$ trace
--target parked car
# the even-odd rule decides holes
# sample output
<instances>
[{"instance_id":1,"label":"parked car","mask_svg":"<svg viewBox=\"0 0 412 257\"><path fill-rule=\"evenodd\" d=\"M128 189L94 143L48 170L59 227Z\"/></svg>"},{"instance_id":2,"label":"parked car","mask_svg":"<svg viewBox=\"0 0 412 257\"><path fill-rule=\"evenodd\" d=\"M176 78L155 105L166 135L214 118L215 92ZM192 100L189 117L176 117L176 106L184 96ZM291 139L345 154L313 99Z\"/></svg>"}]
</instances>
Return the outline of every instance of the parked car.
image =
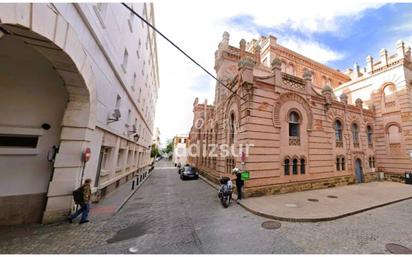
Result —
<instances>
[{"instance_id":1,"label":"parked car","mask_svg":"<svg viewBox=\"0 0 412 257\"><path fill-rule=\"evenodd\" d=\"M188 164L186 164L182 167L178 168L178 174L180 175L182 171L183 171L185 167L189 167L191 165Z\"/></svg>"},{"instance_id":2,"label":"parked car","mask_svg":"<svg viewBox=\"0 0 412 257\"><path fill-rule=\"evenodd\" d=\"M197 169L193 167L189 166L185 166L180 169L180 177L182 180L189 179L197 179L199 178L199 174Z\"/></svg>"}]
</instances>

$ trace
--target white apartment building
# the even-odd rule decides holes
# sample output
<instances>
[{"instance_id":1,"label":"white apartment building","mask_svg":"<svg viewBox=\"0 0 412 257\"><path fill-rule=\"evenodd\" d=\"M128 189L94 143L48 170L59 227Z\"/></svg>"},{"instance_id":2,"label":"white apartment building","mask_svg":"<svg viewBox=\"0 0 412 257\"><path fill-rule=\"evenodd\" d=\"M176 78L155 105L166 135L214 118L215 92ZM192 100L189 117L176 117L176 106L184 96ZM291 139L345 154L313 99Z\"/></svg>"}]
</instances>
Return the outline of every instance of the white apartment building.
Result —
<instances>
[{"instance_id":1,"label":"white apartment building","mask_svg":"<svg viewBox=\"0 0 412 257\"><path fill-rule=\"evenodd\" d=\"M159 79L155 32L119 3L17 3L0 4L0 117L0 208L0 224L47 223L63 219L73 208L72 191L80 185L82 179L93 178L93 193L96 200L137 175L139 179L146 176L151 162L150 154L156 102L158 97ZM153 4L143 3L128 4L152 24L155 24ZM84 163L84 153L90 150L91 155L88 161Z\"/></svg>"},{"instance_id":2,"label":"white apartment building","mask_svg":"<svg viewBox=\"0 0 412 257\"><path fill-rule=\"evenodd\" d=\"M184 165L187 163L188 153L188 146L189 144L188 139L188 135L176 135L173 139L173 155L172 159L173 163L177 165L178 164Z\"/></svg>"},{"instance_id":3,"label":"white apartment building","mask_svg":"<svg viewBox=\"0 0 412 257\"><path fill-rule=\"evenodd\" d=\"M161 143L160 140L160 131L158 127L157 126L154 130L152 142L152 144L156 145L157 148L159 148Z\"/></svg>"}]
</instances>

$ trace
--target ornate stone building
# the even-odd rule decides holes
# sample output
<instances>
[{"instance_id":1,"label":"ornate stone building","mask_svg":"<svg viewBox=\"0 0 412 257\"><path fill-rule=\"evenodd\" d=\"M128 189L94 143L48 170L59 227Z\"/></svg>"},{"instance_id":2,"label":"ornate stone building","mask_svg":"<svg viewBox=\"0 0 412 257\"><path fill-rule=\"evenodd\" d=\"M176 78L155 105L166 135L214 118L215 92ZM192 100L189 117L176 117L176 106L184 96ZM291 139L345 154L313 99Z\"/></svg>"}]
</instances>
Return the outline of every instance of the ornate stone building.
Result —
<instances>
[{"instance_id":1,"label":"ornate stone building","mask_svg":"<svg viewBox=\"0 0 412 257\"><path fill-rule=\"evenodd\" d=\"M0 9L0 132L0 225L47 222L65 219L74 206L71 192L86 178L93 178L92 192L96 201L129 180L147 177L151 162L150 151L157 93L159 86L156 41L155 32L119 3L1 3ZM154 4L136 3L131 6L150 22L154 23ZM90 159L85 164L83 155L87 148L91 150Z\"/></svg>"},{"instance_id":2,"label":"ornate stone building","mask_svg":"<svg viewBox=\"0 0 412 257\"><path fill-rule=\"evenodd\" d=\"M241 40L238 48L229 45L229 34L225 32L215 54L215 68L218 78L229 87L230 91L220 84L216 84L214 105L199 103L197 98L193 105L194 118L189 137L190 143L198 149L189 159L190 164L198 167L204 175L212 179L228 174L235 167L250 171L251 179L245 183L245 196L254 196L330 187L376 180L379 174L388 179L401 181L406 170L411 169L410 153L412 149L412 91L411 82L412 76L411 51L400 41L397 46L397 53L390 56L382 49L380 61L374 62L372 57L367 57L367 67L362 70L357 66L343 73L328 67L279 45L273 35L248 42ZM228 152L224 145L234 148Z\"/></svg>"}]
</instances>

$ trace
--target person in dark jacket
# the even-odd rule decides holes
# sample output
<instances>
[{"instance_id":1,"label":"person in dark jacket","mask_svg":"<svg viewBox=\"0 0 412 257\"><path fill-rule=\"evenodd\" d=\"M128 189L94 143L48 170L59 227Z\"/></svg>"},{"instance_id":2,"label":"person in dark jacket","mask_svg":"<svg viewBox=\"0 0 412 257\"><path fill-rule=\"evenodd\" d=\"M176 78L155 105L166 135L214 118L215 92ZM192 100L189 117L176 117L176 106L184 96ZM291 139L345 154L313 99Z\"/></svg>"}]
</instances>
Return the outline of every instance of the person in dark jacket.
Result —
<instances>
[{"instance_id":1,"label":"person in dark jacket","mask_svg":"<svg viewBox=\"0 0 412 257\"><path fill-rule=\"evenodd\" d=\"M235 167L234 172L236 176L236 180L237 196L237 200L241 200L242 198L242 189L244 185L244 181L241 178L241 174L238 168L236 168Z\"/></svg>"},{"instance_id":2,"label":"person in dark jacket","mask_svg":"<svg viewBox=\"0 0 412 257\"><path fill-rule=\"evenodd\" d=\"M91 196L91 184L92 180L88 178L89 179L86 179L84 184L80 187L83 191L83 201L84 202L80 203L81 208L73 214L68 217L68 220L71 224L73 220L74 219L81 214L82 214L80 223L78 224L81 224L89 222L88 217L89 212L90 208Z\"/></svg>"}]
</instances>

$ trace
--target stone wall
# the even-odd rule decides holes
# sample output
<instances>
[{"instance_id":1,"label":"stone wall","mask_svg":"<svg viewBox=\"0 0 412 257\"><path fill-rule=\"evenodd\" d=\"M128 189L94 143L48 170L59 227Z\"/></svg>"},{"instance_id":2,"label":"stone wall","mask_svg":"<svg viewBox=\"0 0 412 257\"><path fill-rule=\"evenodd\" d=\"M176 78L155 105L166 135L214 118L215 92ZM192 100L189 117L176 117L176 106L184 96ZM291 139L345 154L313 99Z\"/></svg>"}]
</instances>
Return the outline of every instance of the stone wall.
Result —
<instances>
[{"instance_id":1,"label":"stone wall","mask_svg":"<svg viewBox=\"0 0 412 257\"><path fill-rule=\"evenodd\" d=\"M364 182L366 183L376 181L378 180L378 173L367 173L365 174L364 175Z\"/></svg>"},{"instance_id":2,"label":"stone wall","mask_svg":"<svg viewBox=\"0 0 412 257\"><path fill-rule=\"evenodd\" d=\"M218 177L212 175L211 173L201 169L199 169L199 174L201 175L210 181L216 184L220 184L219 179Z\"/></svg>"},{"instance_id":3,"label":"stone wall","mask_svg":"<svg viewBox=\"0 0 412 257\"><path fill-rule=\"evenodd\" d=\"M384 173L385 182L386 181L397 182L401 183L405 183L405 181L404 174L392 173Z\"/></svg>"},{"instance_id":4,"label":"stone wall","mask_svg":"<svg viewBox=\"0 0 412 257\"><path fill-rule=\"evenodd\" d=\"M352 176L342 176L336 177L323 179L292 183L287 183L268 186L261 187L247 188L244 189L244 197L254 197L267 195L271 195L303 191L311 190L328 188L353 184L355 183L355 178Z\"/></svg>"}]
</instances>

